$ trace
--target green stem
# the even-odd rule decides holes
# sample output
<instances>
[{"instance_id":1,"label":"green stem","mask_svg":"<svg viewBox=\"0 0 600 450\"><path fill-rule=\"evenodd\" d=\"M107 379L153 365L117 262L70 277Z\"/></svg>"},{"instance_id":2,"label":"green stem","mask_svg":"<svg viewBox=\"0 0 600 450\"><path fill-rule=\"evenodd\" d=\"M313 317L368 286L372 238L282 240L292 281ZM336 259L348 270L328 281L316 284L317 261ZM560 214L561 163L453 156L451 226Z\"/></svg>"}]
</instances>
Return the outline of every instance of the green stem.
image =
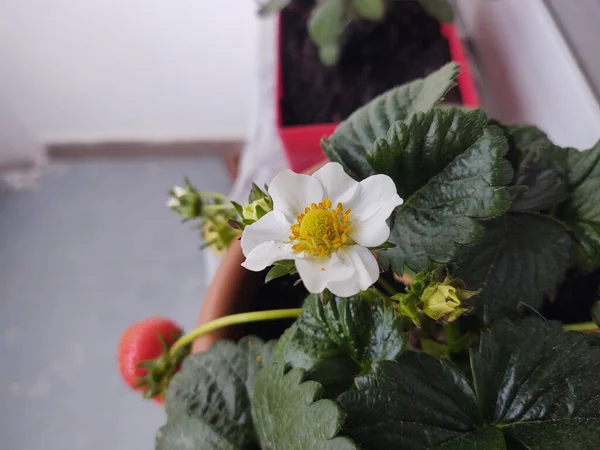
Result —
<instances>
[{"instance_id":1,"label":"green stem","mask_svg":"<svg viewBox=\"0 0 600 450\"><path fill-rule=\"evenodd\" d=\"M224 316L200 326L178 339L169 350L170 355L173 356L181 349L191 343L196 339L201 336L224 327L235 325L260 321L265 321L282 319L295 318L299 316L302 310L300 307L296 309L286 309L250 312Z\"/></svg>"},{"instance_id":2,"label":"green stem","mask_svg":"<svg viewBox=\"0 0 600 450\"><path fill-rule=\"evenodd\" d=\"M374 285L371 286L371 287L366 290L361 292L361 294L365 299L373 301L382 297L388 297L388 295L384 292L379 289Z\"/></svg>"},{"instance_id":3,"label":"green stem","mask_svg":"<svg viewBox=\"0 0 600 450\"><path fill-rule=\"evenodd\" d=\"M563 325L563 330L566 331L588 331L598 329L598 326L593 322L586 322L582 323L577 323L573 324Z\"/></svg>"},{"instance_id":4,"label":"green stem","mask_svg":"<svg viewBox=\"0 0 600 450\"><path fill-rule=\"evenodd\" d=\"M382 290L390 296L394 296L398 293L396 289L386 280L382 277L379 277L379 278L376 283Z\"/></svg>"},{"instance_id":5,"label":"green stem","mask_svg":"<svg viewBox=\"0 0 600 450\"><path fill-rule=\"evenodd\" d=\"M221 200L228 203L230 202L230 199L226 195L215 192L205 191L200 191L199 194L203 197L213 198Z\"/></svg>"},{"instance_id":6,"label":"green stem","mask_svg":"<svg viewBox=\"0 0 600 450\"><path fill-rule=\"evenodd\" d=\"M230 204L222 204L217 205L207 205L202 208L206 212L212 213L224 210L229 210L233 211L236 209Z\"/></svg>"}]
</instances>

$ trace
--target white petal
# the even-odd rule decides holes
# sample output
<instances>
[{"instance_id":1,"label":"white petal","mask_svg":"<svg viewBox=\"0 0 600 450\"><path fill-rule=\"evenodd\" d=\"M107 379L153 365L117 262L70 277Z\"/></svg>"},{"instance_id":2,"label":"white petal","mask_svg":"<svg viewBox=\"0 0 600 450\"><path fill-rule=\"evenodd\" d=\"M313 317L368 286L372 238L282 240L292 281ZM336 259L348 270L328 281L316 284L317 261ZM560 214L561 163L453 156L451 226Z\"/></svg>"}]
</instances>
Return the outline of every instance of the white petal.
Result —
<instances>
[{"instance_id":1,"label":"white petal","mask_svg":"<svg viewBox=\"0 0 600 450\"><path fill-rule=\"evenodd\" d=\"M343 203L349 200L355 195L355 191L358 189L359 183L346 174L341 165L335 162L330 162L314 173L313 177L317 179L323 187L323 196L330 199L334 207L339 202Z\"/></svg>"},{"instance_id":2,"label":"white petal","mask_svg":"<svg viewBox=\"0 0 600 450\"><path fill-rule=\"evenodd\" d=\"M337 252L340 258L346 267L347 278L340 280L335 280L328 283L326 287L335 295L341 297L349 297L367 289L375 283L379 276L379 266L373 254L366 248L357 245L343 247Z\"/></svg>"},{"instance_id":3,"label":"white petal","mask_svg":"<svg viewBox=\"0 0 600 450\"><path fill-rule=\"evenodd\" d=\"M241 244L244 255L248 257L253 250L260 245L266 242L282 242L287 241L291 232L291 226L282 213L278 211L271 211L256 222L246 227L242 233Z\"/></svg>"},{"instance_id":4,"label":"white petal","mask_svg":"<svg viewBox=\"0 0 600 450\"><path fill-rule=\"evenodd\" d=\"M292 259L294 254L291 248L291 244L286 244L282 242L271 241L260 244L246 255L246 259L242 264L242 266L251 271L261 271L275 262L283 260Z\"/></svg>"},{"instance_id":5,"label":"white petal","mask_svg":"<svg viewBox=\"0 0 600 450\"><path fill-rule=\"evenodd\" d=\"M345 279L348 275L347 271L348 267L338 258L337 254L333 254L331 257L323 260L318 258L308 258L296 259L296 268L307 290L312 293L319 293L323 291L331 281Z\"/></svg>"},{"instance_id":6,"label":"white petal","mask_svg":"<svg viewBox=\"0 0 600 450\"><path fill-rule=\"evenodd\" d=\"M172 189L173 192L176 197L181 197L186 194L186 189L178 185L174 185Z\"/></svg>"},{"instance_id":7,"label":"white petal","mask_svg":"<svg viewBox=\"0 0 600 450\"><path fill-rule=\"evenodd\" d=\"M362 221L366 220L375 214L381 211L387 214L385 218L389 217L394 208L402 203L402 200L397 193L395 185L391 178L385 175L379 174L367 178L361 181L360 186L355 195L348 202L344 203L344 208L352 208L352 217L356 217Z\"/></svg>"},{"instance_id":8,"label":"white petal","mask_svg":"<svg viewBox=\"0 0 600 450\"><path fill-rule=\"evenodd\" d=\"M280 172L272 181L269 186L268 191L273 199L274 209L283 213L289 222L294 223L298 215L303 212L304 208L311 205L311 203L318 203L322 201L323 197L323 190L321 184L317 179L307 175L295 173L288 169Z\"/></svg>"},{"instance_id":9,"label":"white petal","mask_svg":"<svg viewBox=\"0 0 600 450\"><path fill-rule=\"evenodd\" d=\"M353 222L353 228L350 230L349 235L358 245L365 247L375 247L384 244L389 239L390 233L390 229L386 222L386 220L389 215L386 208L377 213L365 221L357 221Z\"/></svg>"},{"instance_id":10,"label":"white petal","mask_svg":"<svg viewBox=\"0 0 600 450\"><path fill-rule=\"evenodd\" d=\"M172 208L180 206L180 202L177 198L171 197L167 200L166 205L167 207Z\"/></svg>"}]
</instances>

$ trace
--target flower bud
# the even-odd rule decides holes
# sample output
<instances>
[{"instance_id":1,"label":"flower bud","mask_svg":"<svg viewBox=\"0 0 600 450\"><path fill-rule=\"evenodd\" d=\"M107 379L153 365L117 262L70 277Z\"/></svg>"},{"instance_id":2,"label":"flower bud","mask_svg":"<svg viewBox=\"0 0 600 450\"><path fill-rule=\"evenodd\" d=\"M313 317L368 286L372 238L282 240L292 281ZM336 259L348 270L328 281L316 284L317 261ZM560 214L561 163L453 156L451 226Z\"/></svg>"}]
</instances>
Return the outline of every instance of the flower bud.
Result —
<instances>
[{"instance_id":1,"label":"flower bud","mask_svg":"<svg viewBox=\"0 0 600 450\"><path fill-rule=\"evenodd\" d=\"M423 306L423 313L434 320L439 320L446 316L446 321L450 322L454 320L464 313L465 309L460 307L461 302L454 287L443 283L433 283L424 289L421 299Z\"/></svg>"},{"instance_id":2,"label":"flower bud","mask_svg":"<svg viewBox=\"0 0 600 450\"><path fill-rule=\"evenodd\" d=\"M202 205L201 195L195 190L195 188L188 183L186 187L178 186L174 186L169 193L170 196L166 203L167 207L175 211L185 219L185 220L194 219L201 215Z\"/></svg>"},{"instance_id":3,"label":"flower bud","mask_svg":"<svg viewBox=\"0 0 600 450\"><path fill-rule=\"evenodd\" d=\"M242 215L243 219L254 222L258 220L268 212L272 210L272 207L268 203L265 198L261 198L249 204L242 207Z\"/></svg>"},{"instance_id":4,"label":"flower bud","mask_svg":"<svg viewBox=\"0 0 600 450\"><path fill-rule=\"evenodd\" d=\"M237 238L240 234L240 230L235 229L230 226L229 223L230 218L236 216L229 214L219 214L206 219L202 227L202 236L205 241L205 247L210 247L213 252L219 256L223 256L233 240Z\"/></svg>"}]
</instances>

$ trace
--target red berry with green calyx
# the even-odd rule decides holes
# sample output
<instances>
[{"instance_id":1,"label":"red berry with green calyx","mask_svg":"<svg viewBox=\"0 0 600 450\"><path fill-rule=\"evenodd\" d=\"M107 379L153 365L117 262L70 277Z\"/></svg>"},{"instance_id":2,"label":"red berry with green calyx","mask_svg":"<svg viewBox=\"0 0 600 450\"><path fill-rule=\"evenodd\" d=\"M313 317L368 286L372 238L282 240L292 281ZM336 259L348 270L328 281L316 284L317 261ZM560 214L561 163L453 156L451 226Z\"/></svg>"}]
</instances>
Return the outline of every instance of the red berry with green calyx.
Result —
<instances>
[{"instance_id":1,"label":"red berry with green calyx","mask_svg":"<svg viewBox=\"0 0 600 450\"><path fill-rule=\"evenodd\" d=\"M150 317L134 324L125 330L121 337L118 350L118 359L119 369L123 379L133 389L143 392L145 398L151 398L161 402L169 382L173 375L177 372L182 361L189 352L189 346L179 351L174 355L169 355L169 349L178 338L182 336L183 332L179 326L169 319L158 317Z\"/></svg>"}]
</instances>

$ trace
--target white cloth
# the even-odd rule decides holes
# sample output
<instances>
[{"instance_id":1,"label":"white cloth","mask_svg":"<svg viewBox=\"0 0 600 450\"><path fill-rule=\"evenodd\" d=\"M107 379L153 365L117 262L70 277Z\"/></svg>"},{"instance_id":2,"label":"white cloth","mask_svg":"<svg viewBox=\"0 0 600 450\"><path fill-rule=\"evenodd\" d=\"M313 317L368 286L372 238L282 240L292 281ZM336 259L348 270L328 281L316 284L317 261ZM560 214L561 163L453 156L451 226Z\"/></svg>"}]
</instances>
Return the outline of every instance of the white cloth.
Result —
<instances>
[{"instance_id":1,"label":"white cloth","mask_svg":"<svg viewBox=\"0 0 600 450\"><path fill-rule=\"evenodd\" d=\"M259 28L259 52L258 97L256 103L256 110L251 126L249 136L242 152L238 175L230 196L235 201L246 204L252 181L262 187L265 183L269 183L277 173L288 166L286 158L276 128L276 93L277 77L276 73L277 49L277 15L262 19Z\"/></svg>"},{"instance_id":2,"label":"white cloth","mask_svg":"<svg viewBox=\"0 0 600 450\"><path fill-rule=\"evenodd\" d=\"M251 125L248 138L242 152L237 178L230 194L230 198L239 203L247 203L249 193L253 182L261 187L272 180L277 173L288 166L281 142L277 133L276 122L276 109L275 105L277 82L276 64L277 58L277 15L262 19L259 26L259 63L256 109ZM213 279L221 259L208 249L203 252L206 265L206 275L207 285Z\"/></svg>"}]
</instances>

